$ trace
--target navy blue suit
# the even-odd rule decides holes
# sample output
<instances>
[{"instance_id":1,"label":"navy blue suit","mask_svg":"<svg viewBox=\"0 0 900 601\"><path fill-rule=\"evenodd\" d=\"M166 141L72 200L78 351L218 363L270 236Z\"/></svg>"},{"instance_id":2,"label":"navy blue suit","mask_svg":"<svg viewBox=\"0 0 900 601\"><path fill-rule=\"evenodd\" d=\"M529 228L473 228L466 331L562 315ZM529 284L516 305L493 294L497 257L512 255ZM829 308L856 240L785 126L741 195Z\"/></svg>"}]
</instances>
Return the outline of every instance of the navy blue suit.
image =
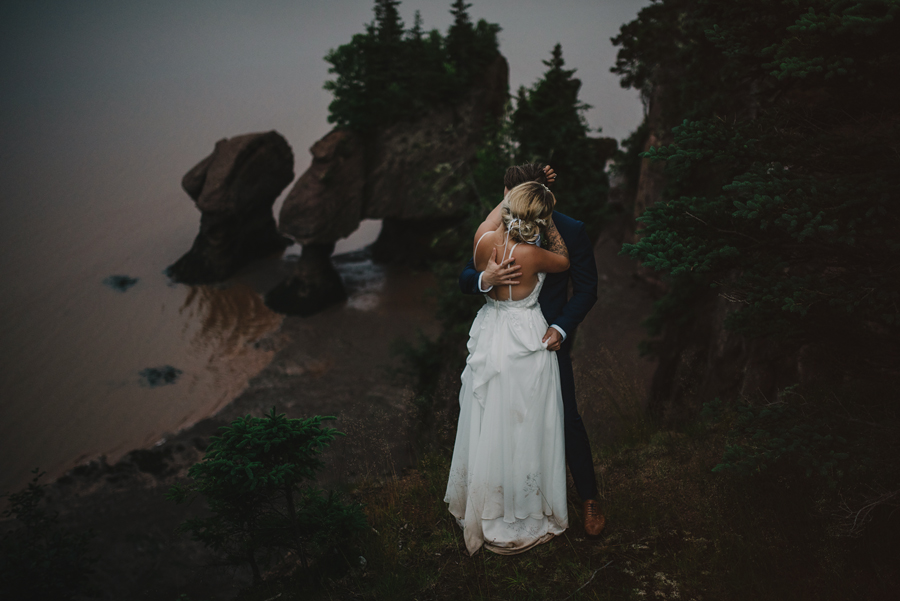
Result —
<instances>
[{"instance_id":1,"label":"navy blue suit","mask_svg":"<svg viewBox=\"0 0 900 601\"><path fill-rule=\"evenodd\" d=\"M569 271L558 273L548 273L539 297L542 312L549 325L559 325L566 333L566 338L557 354L560 373L564 412L565 443L566 457L577 490L582 500L596 498L597 488L589 440L582 420L577 410L574 380L570 352L576 329L597 300L598 275L592 245L581 222L554 211L553 220L568 249L570 264ZM468 262L459 279L459 285L464 294L482 294L478 287L479 272L475 269L474 258ZM570 277L573 285L573 296L568 298L568 284Z\"/></svg>"}]
</instances>

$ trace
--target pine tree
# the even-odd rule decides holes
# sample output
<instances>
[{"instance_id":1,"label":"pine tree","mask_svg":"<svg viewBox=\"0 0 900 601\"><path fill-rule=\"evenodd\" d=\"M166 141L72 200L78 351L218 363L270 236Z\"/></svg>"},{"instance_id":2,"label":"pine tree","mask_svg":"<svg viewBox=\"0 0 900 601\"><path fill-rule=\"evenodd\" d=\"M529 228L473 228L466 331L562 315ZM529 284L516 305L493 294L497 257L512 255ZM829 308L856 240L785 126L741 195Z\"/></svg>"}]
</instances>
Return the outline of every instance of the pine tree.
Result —
<instances>
[{"instance_id":1,"label":"pine tree","mask_svg":"<svg viewBox=\"0 0 900 601\"><path fill-rule=\"evenodd\" d=\"M546 161L561 175L554 190L560 210L586 222L590 235L595 236L598 232L608 186L603 164L597 159L592 140L588 135L589 128L583 114L590 106L578 100L581 81L574 77L575 70L566 69L560 44L556 44L549 60L542 61L548 68L541 79L528 89L523 87L519 89L512 118L514 135L518 141L517 160L521 162Z\"/></svg>"},{"instance_id":2,"label":"pine tree","mask_svg":"<svg viewBox=\"0 0 900 601\"><path fill-rule=\"evenodd\" d=\"M352 129L365 135L399 120L415 118L434 106L455 103L468 92L475 80L498 54L497 33L500 27L481 20L473 27L466 11L469 5L457 2L454 6L455 18L446 39L436 30L424 34L421 16L417 13L412 29L405 31L398 12L399 0L376 0L374 8L375 18L366 27L366 33L354 35L352 41L330 51L324 59L331 64L328 72L337 76L323 85L335 97L329 107L329 122Z\"/></svg>"},{"instance_id":3,"label":"pine tree","mask_svg":"<svg viewBox=\"0 0 900 601\"><path fill-rule=\"evenodd\" d=\"M745 4L707 0L663 0L642 11L618 39L623 46L617 68L627 86L662 85L661 99L668 106L674 144L650 149L647 158L665 161L668 184L664 199L642 215L643 238L623 251L668 275L672 291L664 312L653 318L657 324L676 324L688 315L700 296L718 291L736 304L725 325L750 337L767 337L794 346L811 343L841 357L845 367L886 368L900 359L900 283L895 266L900 263L900 202L898 93L888 73L900 72L900 4L891 0L852 4L815 0ZM695 37L689 44L678 44L686 32Z\"/></svg>"},{"instance_id":4,"label":"pine tree","mask_svg":"<svg viewBox=\"0 0 900 601\"><path fill-rule=\"evenodd\" d=\"M305 420L287 418L273 408L270 413L261 418L245 416L220 429L221 434L212 438L203 460L190 468L188 474L193 481L189 486L173 486L166 497L180 504L199 494L207 499L212 517L187 520L180 528L233 563L250 565L256 584L262 580L258 556L275 549L288 549L294 552L306 568L310 554L329 550L350 540L366 524L359 505L345 505L334 494L326 494L311 485L323 465L319 454L341 433L334 429L321 427L322 421L334 418L316 416Z\"/></svg>"},{"instance_id":5,"label":"pine tree","mask_svg":"<svg viewBox=\"0 0 900 601\"><path fill-rule=\"evenodd\" d=\"M416 9L414 16L414 22L413 26L409 31L409 40L416 42L422 42L423 34L423 23L420 11Z\"/></svg>"},{"instance_id":6,"label":"pine tree","mask_svg":"<svg viewBox=\"0 0 900 601\"><path fill-rule=\"evenodd\" d=\"M61 525L58 512L49 510L44 505L43 500L47 493L47 486L37 483L45 473L35 469L33 479L23 491L0 496L0 500L9 505L0 515L3 521L3 529L0 535L0 589L6 593L5 597L26 600L54 599L59 600L81 599L98 594L91 584L91 577L96 571L93 567L99 557L91 551L92 533L76 533Z\"/></svg>"},{"instance_id":7,"label":"pine tree","mask_svg":"<svg viewBox=\"0 0 900 601\"><path fill-rule=\"evenodd\" d=\"M400 4L400 0L376 0L374 9L375 15L374 21L371 26L371 31L382 45L389 46L399 44L403 35L404 25L401 19L397 8Z\"/></svg>"},{"instance_id":8,"label":"pine tree","mask_svg":"<svg viewBox=\"0 0 900 601\"><path fill-rule=\"evenodd\" d=\"M446 41L448 57L457 68L463 79L473 52L475 30L468 13L471 4L467 4L462 0L455 0L450 11L453 16L454 21L449 29Z\"/></svg>"}]
</instances>

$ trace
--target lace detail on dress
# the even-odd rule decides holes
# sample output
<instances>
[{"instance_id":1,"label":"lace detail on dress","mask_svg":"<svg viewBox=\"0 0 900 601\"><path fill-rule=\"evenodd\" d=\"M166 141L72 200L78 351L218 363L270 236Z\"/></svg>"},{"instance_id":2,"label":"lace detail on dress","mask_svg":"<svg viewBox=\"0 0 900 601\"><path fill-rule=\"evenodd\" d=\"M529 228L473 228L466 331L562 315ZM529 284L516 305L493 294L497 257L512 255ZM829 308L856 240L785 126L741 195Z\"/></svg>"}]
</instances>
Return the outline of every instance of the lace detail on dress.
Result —
<instances>
[{"instance_id":1,"label":"lace detail on dress","mask_svg":"<svg viewBox=\"0 0 900 601\"><path fill-rule=\"evenodd\" d=\"M538 283L528 296L519 300L497 300L492 298L486 294L484 296L488 303L493 305L497 308L515 309L516 308L530 308L536 304L546 276L545 272L538 272Z\"/></svg>"}]
</instances>

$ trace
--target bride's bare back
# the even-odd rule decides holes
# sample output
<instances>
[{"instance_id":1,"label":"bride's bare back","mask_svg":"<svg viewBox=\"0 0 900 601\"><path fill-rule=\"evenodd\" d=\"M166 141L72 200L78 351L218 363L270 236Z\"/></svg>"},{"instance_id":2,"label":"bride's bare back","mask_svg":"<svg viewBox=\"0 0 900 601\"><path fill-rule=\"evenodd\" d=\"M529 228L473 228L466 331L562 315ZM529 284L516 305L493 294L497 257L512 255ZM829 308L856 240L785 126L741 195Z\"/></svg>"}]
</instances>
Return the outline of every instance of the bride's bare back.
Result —
<instances>
[{"instance_id":1,"label":"bride's bare back","mask_svg":"<svg viewBox=\"0 0 900 601\"><path fill-rule=\"evenodd\" d=\"M480 230L475 242L474 262L477 271L484 271L493 253L496 252L495 261L499 263L512 256L522 272L517 284L494 287L486 294L496 300L520 300L528 297L538 284L538 272L554 273L567 270L569 266L568 258L528 243L519 243L511 239L507 241L506 229L501 225L497 230L484 232Z\"/></svg>"}]
</instances>

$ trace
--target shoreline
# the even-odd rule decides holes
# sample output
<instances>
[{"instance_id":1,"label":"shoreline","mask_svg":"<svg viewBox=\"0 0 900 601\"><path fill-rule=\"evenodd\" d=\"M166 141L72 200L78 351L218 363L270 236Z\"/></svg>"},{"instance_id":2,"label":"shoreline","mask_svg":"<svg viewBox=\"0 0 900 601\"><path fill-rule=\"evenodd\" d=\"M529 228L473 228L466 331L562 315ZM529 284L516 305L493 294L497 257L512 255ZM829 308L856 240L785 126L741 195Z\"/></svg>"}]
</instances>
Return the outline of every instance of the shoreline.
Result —
<instances>
[{"instance_id":1,"label":"shoreline","mask_svg":"<svg viewBox=\"0 0 900 601\"><path fill-rule=\"evenodd\" d=\"M59 514L60 525L75 532L95 532L91 548L101 552L95 580L103 599L160 599L186 593L192 598L229 599L249 584L249 573L213 566L213 557L204 547L173 531L183 520L205 514L201 501L179 506L164 497L170 486L185 479L190 466L202 459L209 437L234 419L247 414L260 415L275 407L292 418L334 414L338 419L328 425L348 434L338 438L324 456L330 473L343 482L381 479L397 472L413 460L407 441L415 413L410 377L396 375L401 359L390 354L391 343L398 338L413 340L419 329L432 336L439 331L432 304L425 293L432 281L431 274L402 267L378 266L373 276L382 283L361 277L353 284L349 301L307 318L286 316L277 329L253 343L273 353L268 363L220 410L169 436L162 444L127 451L118 462L108 463L104 456L72 469L47 485L46 503ZM272 263L243 278L265 280Z\"/></svg>"},{"instance_id":2,"label":"shoreline","mask_svg":"<svg viewBox=\"0 0 900 601\"><path fill-rule=\"evenodd\" d=\"M117 448L107 452L87 453L61 466L46 469L45 484L52 484L85 474L107 471L115 472L118 464L132 462L131 456L157 452L169 455L171 447L215 432L219 425L225 425L255 408L265 411L259 398L266 396L264 391L290 387L290 380L305 375L317 380L335 367L335 361L314 357L315 353L300 348L320 322L340 338L342 327L355 332L363 331L369 319L412 318L407 324L414 326L414 331L404 328L406 334L415 334L415 329L425 328L430 334L437 333L437 323L433 316L433 309L425 291L432 281L430 274L403 267L373 265L365 248L346 252L333 257L348 289L348 300L310 317L282 316L278 326L258 338L246 341L254 350L265 352L265 361L259 361L257 368L249 370L240 387L233 386L223 391L210 410L200 410L186 416L177 429L162 431L145 436L145 442L125 449ZM288 255L274 260L266 260L244 269L227 282L228 287L243 285L252 287L259 295L289 270L288 265L297 255ZM418 300L408 295L409 279L427 281L420 287ZM279 412L300 408L297 398L275 406ZM382 340L382 345L370 339L362 343L390 347L391 339ZM390 349L379 349L373 356L390 358ZM326 410L322 403L314 402L310 405ZM337 317L345 312L348 319ZM351 422L359 417L349 415ZM217 425L210 430L211 422Z\"/></svg>"},{"instance_id":3,"label":"shoreline","mask_svg":"<svg viewBox=\"0 0 900 601\"><path fill-rule=\"evenodd\" d=\"M413 340L419 330L432 337L439 329L433 306L425 292L433 280L431 274L402 267L383 266L381 285L360 283L347 302L308 318L286 317L277 331L256 342L274 351L272 359L227 406L153 447L133 450L113 465L100 460L76 468L47 487L47 504L59 513L61 525L76 532L94 531L92 548L101 552L94 579L103 600L174 598L181 594L210 601L232 599L251 584L250 569L217 566L209 550L174 530L185 519L206 515L202 501L180 506L164 499L169 486L185 479L188 468L202 458L208 439L218 428L245 414L261 415L273 407L289 416L336 415L330 426L348 434L335 440L324 456L327 465L320 482L326 488L354 483L369 491L372 484L398 477L414 460L410 437L417 413L412 396L412 376L397 374L400 358L390 355L391 342L398 338ZM573 353L581 414L596 437L592 442L596 453L614 436L618 425L609 402L623 397L615 376L627 376L625 385L638 397L649 384L655 364L638 358L636 345L644 335L639 323L653 304L652 293L634 275L630 260L619 256L616 235L603 234L595 247L600 279L599 301L580 328ZM442 395L450 406L459 382L449 376ZM453 409L443 409L440 414L450 420ZM265 279L258 271L253 277Z\"/></svg>"}]
</instances>

